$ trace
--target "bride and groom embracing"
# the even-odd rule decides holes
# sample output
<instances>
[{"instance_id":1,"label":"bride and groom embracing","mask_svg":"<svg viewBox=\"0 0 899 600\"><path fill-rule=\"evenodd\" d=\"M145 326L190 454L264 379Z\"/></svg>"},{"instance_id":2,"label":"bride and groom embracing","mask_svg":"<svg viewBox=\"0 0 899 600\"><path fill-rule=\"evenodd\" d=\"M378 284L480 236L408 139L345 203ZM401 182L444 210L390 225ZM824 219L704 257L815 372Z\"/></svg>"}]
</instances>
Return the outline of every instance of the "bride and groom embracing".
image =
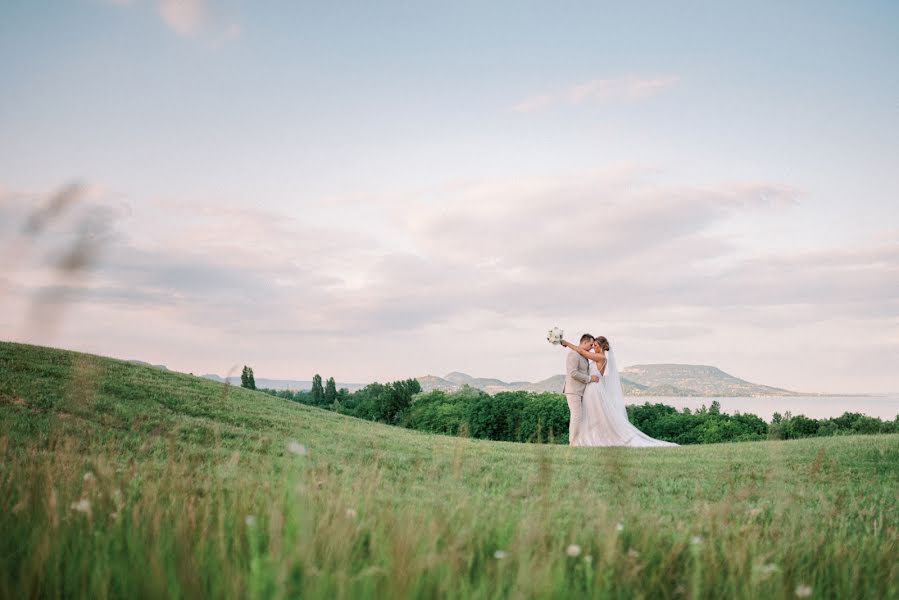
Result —
<instances>
[{"instance_id":1,"label":"bride and groom embracing","mask_svg":"<svg viewBox=\"0 0 899 600\"><path fill-rule=\"evenodd\" d=\"M570 411L569 444L573 446L628 446L632 447L677 446L678 444L652 438L641 431L629 422L625 406L620 377L614 355L606 338L583 334L578 346L562 339L558 342L571 350L566 358L566 371L564 392Z\"/></svg>"}]
</instances>

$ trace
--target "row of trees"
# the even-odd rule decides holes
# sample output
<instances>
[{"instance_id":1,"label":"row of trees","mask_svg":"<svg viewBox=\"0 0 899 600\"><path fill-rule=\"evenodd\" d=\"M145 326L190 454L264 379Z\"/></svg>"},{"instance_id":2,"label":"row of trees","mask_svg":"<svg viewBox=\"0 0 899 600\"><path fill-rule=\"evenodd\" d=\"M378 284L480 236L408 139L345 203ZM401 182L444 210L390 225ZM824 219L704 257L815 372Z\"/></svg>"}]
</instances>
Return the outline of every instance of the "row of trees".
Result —
<instances>
[{"instance_id":1,"label":"row of trees","mask_svg":"<svg viewBox=\"0 0 899 600\"><path fill-rule=\"evenodd\" d=\"M421 393L421 387L417 379L409 379L386 384L374 383L351 393L345 388L337 389L333 378L329 378L323 385L321 376L317 374L313 377L312 390L301 390L297 391L265 389L261 391L286 399L334 411L356 417L390 424L404 426L407 412L415 395Z\"/></svg>"},{"instance_id":2,"label":"row of trees","mask_svg":"<svg viewBox=\"0 0 899 600\"><path fill-rule=\"evenodd\" d=\"M322 384L322 379L320 375L316 374L313 378L312 387L310 393L310 404L316 406L330 406L338 401L339 395L334 378L329 378L324 386ZM346 392L345 388L340 392Z\"/></svg>"},{"instance_id":3,"label":"row of trees","mask_svg":"<svg viewBox=\"0 0 899 600\"><path fill-rule=\"evenodd\" d=\"M466 386L455 392L434 391L422 393L418 380L411 379L384 384L374 383L352 393L344 388L338 390L332 377L323 385L320 375L314 375L312 389L307 391L261 390L280 397L361 418L428 432L504 441L568 443L568 409L563 395L554 393L502 392L492 396L480 390ZM682 444L694 444L836 435L899 432L899 415L892 422L848 412L837 418L819 419L775 413L770 424L754 414L729 414L721 412L719 402L715 399L708 408L678 410L665 404L637 404L626 407L630 421L650 436Z\"/></svg>"},{"instance_id":4,"label":"row of trees","mask_svg":"<svg viewBox=\"0 0 899 600\"><path fill-rule=\"evenodd\" d=\"M816 419L800 415L774 413L771 423L767 423L756 415L738 413L731 415L721 413L719 401L713 401L710 407L692 411L687 408L680 411L667 405L646 403L627 407L630 421L651 436L684 444L771 439L793 439L835 435L893 433L899 432L899 416L890 421L864 415L860 413L846 412L839 417Z\"/></svg>"}]
</instances>

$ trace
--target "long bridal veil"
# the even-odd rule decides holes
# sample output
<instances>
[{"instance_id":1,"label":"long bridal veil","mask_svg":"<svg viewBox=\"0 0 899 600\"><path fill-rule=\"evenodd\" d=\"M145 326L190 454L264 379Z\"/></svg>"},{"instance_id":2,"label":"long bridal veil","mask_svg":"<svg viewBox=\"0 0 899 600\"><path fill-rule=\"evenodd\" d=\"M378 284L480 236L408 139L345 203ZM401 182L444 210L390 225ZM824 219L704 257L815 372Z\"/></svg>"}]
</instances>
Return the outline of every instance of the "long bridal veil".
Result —
<instances>
[{"instance_id":1,"label":"long bridal veil","mask_svg":"<svg viewBox=\"0 0 899 600\"><path fill-rule=\"evenodd\" d=\"M633 447L678 446L676 444L650 437L631 424L628 419L620 377L614 353L608 350L605 374L600 376L600 382L588 384L583 397L582 429L578 437L578 446L629 446ZM591 362L590 373L600 375L595 363Z\"/></svg>"},{"instance_id":2,"label":"long bridal veil","mask_svg":"<svg viewBox=\"0 0 899 600\"><path fill-rule=\"evenodd\" d=\"M602 400L607 408L606 412L615 414L627 420L627 414L620 377L618 370L614 352L610 349L605 356L607 360L605 373L601 379L602 389Z\"/></svg>"}]
</instances>

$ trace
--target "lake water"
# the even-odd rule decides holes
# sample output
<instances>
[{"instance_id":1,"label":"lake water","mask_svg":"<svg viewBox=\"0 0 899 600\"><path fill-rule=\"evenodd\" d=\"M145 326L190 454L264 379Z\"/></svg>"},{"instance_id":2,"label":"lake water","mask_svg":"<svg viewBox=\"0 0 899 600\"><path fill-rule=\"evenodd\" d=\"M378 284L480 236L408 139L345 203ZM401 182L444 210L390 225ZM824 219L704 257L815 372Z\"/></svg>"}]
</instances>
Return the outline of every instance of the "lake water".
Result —
<instances>
[{"instance_id":1,"label":"lake water","mask_svg":"<svg viewBox=\"0 0 899 600\"><path fill-rule=\"evenodd\" d=\"M661 403L680 409L687 407L693 410L704 405L708 408L715 399L720 403L722 412L731 413L737 412L754 414L769 422L774 412L784 413L790 411L794 416L800 414L812 418L822 418L837 417L846 412L856 412L886 420L893 420L899 413L899 394L884 394L886 395L784 397L780 396L762 397L723 397L719 398L701 397L629 397L625 399L626 404Z\"/></svg>"}]
</instances>

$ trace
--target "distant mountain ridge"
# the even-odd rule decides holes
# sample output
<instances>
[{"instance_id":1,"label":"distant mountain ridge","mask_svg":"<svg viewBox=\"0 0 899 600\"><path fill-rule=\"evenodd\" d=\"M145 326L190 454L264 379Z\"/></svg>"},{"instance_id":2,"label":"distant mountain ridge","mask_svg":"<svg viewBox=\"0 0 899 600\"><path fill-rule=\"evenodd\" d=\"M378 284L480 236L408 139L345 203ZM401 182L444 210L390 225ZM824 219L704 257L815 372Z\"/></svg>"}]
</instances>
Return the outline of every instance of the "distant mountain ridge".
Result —
<instances>
[{"instance_id":1,"label":"distant mountain ridge","mask_svg":"<svg viewBox=\"0 0 899 600\"><path fill-rule=\"evenodd\" d=\"M629 366L621 371L623 392L628 396L733 397L776 396L802 396L807 394L746 381L729 374L714 366L675 364L645 364ZM561 392L564 384L564 375L555 375L537 382L518 381L507 382L494 378L479 378L460 372L451 372L442 377L431 375L416 377L424 391L438 390L455 391L467 386L493 394L505 391ZM311 389L312 382L305 380L269 379L256 377L257 388L285 389L294 391ZM337 382L337 387L355 391L368 384ZM205 374L204 378L224 382L225 378L215 374ZM239 377L233 376L229 378L232 384L239 384ZM164 365L150 365L165 370Z\"/></svg>"},{"instance_id":2,"label":"distant mountain ridge","mask_svg":"<svg viewBox=\"0 0 899 600\"><path fill-rule=\"evenodd\" d=\"M804 395L800 393L770 386L752 383L733 376L713 366L703 365L659 364L648 364L644 365L633 365L622 370L622 379L626 379L631 383L645 388L644 392L632 395L660 395L656 391L669 388L674 392L689 392L687 393L668 393L663 395L724 396L773 396Z\"/></svg>"},{"instance_id":3,"label":"distant mountain ridge","mask_svg":"<svg viewBox=\"0 0 899 600\"><path fill-rule=\"evenodd\" d=\"M628 367L622 370L622 388L626 396L690 396L694 397L755 396L794 396L805 395L798 392L752 383L733 376L713 366L672 364L647 364ZM560 374L537 382L507 382L492 378L476 378L464 373L454 372L442 377L431 375L417 378L424 391L434 390L455 391L466 385L493 394L506 391L562 392L565 376Z\"/></svg>"}]
</instances>

